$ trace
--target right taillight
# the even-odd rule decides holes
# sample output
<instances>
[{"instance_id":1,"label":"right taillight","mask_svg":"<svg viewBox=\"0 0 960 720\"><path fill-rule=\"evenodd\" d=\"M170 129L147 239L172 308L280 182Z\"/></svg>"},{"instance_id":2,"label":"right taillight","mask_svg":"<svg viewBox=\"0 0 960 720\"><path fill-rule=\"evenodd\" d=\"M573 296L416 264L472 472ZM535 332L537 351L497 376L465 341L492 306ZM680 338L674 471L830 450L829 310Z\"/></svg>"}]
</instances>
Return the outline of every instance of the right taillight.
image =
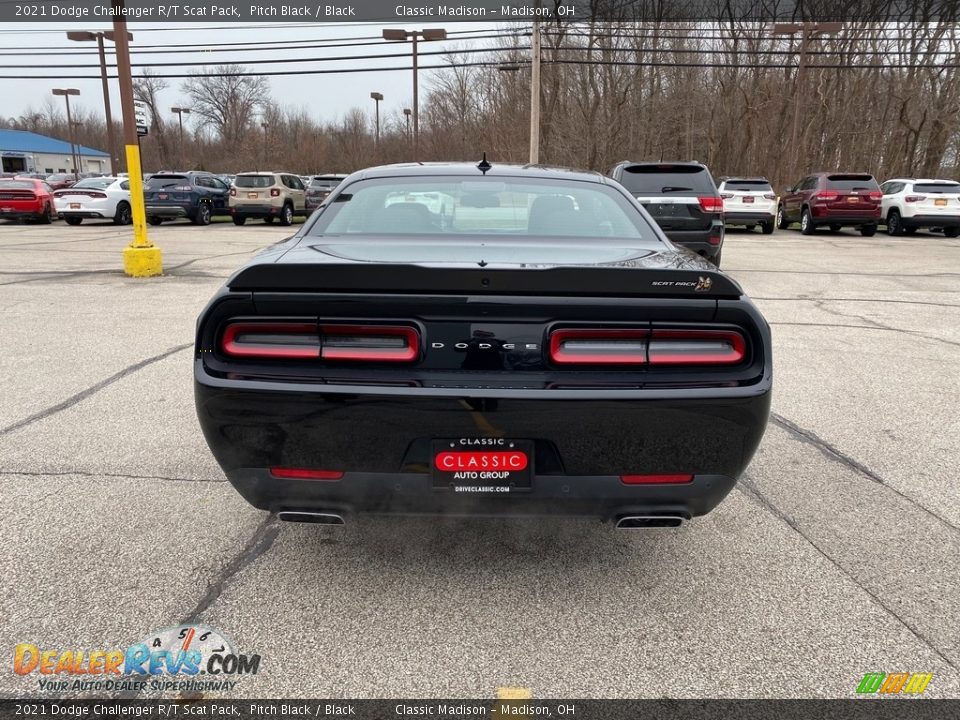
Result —
<instances>
[{"instance_id":1,"label":"right taillight","mask_svg":"<svg viewBox=\"0 0 960 720\"><path fill-rule=\"evenodd\" d=\"M732 330L692 329L599 329L577 328L556 330L550 334L549 353L551 362L558 365L677 366L716 365L734 365L743 362L746 357L746 340L740 332Z\"/></svg>"},{"instance_id":2,"label":"right taillight","mask_svg":"<svg viewBox=\"0 0 960 720\"><path fill-rule=\"evenodd\" d=\"M731 365L741 363L746 355L746 343L744 338L739 332L730 330L653 330L650 339L648 353L650 365Z\"/></svg>"},{"instance_id":3,"label":"right taillight","mask_svg":"<svg viewBox=\"0 0 960 720\"><path fill-rule=\"evenodd\" d=\"M557 364L626 365L645 364L647 359L647 341L650 334L648 330L631 329L562 329L553 332L550 337L550 360Z\"/></svg>"},{"instance_id":4,"label":"right taillight","mask_svg":"<svg viewBox=\"0 0 960 720\"><path fill-rule=\"evenodd\" d=\"M270 192L271 197L278 197L281 195L281 191L277 188L272 188Z\"/></svg>"}]
</instances>

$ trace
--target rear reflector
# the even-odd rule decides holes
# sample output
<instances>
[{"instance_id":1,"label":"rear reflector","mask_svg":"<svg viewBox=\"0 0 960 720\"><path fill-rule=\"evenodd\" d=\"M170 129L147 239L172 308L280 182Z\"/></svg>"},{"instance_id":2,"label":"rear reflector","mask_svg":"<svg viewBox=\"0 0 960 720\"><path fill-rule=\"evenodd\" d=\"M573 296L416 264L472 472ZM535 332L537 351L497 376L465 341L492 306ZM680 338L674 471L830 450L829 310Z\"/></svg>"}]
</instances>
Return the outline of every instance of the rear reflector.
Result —
<instances>
[{"instance_id":1,"label":"rear reflector","mask_svg":"<svg viewBox=\"0 0 960 720\"><path fill-rule=\"evenodd\" d=\"M550 338L550 360L558 364L596 364L609 365L632 364L645 364L647 360L647 341L650 331L629 329L566 329L553 332Z\"/></svg>"},{"instance_id":2,"label":"rear reflector","mask_svg":"<svg viewBox=\"0 0 960 720\"><path fill-rule=\"evenodd\" d=\"M241 358L291 359L316 359L320 357L320 339L316 323L250 322L248 323L233 323L227 326L222 339L222 350L229 356Z\"/></svg>"},{"instance_id":3,"label":"rear reflector","mask_svg":"<svg viewBox=\"0 0 960 720\"><path fill-rule=\"evenodd\" d=\"M551 334L549 346L550 360L557 365L651 365L655 366L732 365L742 362L746 356L746 341L742 333L732 330L688 329L655 329L651 331L638 329L592 329L581 328L556 330Z\"/></svg>"},{"instance_id":4,"label":"rear reflector","mask_svg":"<svg viewBox=\"0 0 960 720\"><path fill-rule=\"evenodd\" d=\"M319 326L311 322L254 321L230 323L225 329L221 343L222 350L228 356L242 358L384 362L407 362L415 360L419 355L419 333L415 328L406 326L338 325Z\"/></svg>"},{"instance_id":5,"label":"rear reflector","mask_svg":"<svg viewBox=\"0 0 960 720\"><path fill-rule=\"evenodd\" d=\"M648 355L650 365L730 365L742 362L746 353L746 344L742 335L736 331L720 330L654 330L649 343Z\"/></svg>"},{"instance_id":6,"label":"rear reflector","mask_svg":"<svg viewBox=\"0 0 960 720\"><path fill-rule=\"evenodd\" d=\"M270 468L271 475L279 479L317 480L322 481L336 481L341 479L344 473L340 471L319 470L303 468L281 467Z\"/></svg>"},{"instance_id":7,"label":"rear reflector","mask_svg":"<svg viewBox=\"0 0 960 720\"><path fill-rule=\"evenodd\" d=\"M630 485L649 484L683 484L692 482L694 476L691 474L636 474L632 475L621 475L620 478L622 483Z\"/></svg>"},{"instance_id":8,"label":"rear reflector","mask_svg":"<svg viewBox=\"0 0 960 720\"><path fill-rule=\"evenodd\" d=\"M346 326L327 325L321 326L322 344L321 358L327 360L350 361L407 362L415 360L419 355L419 334L415 328L403 326Z\"/></svg>"}]
</instances>

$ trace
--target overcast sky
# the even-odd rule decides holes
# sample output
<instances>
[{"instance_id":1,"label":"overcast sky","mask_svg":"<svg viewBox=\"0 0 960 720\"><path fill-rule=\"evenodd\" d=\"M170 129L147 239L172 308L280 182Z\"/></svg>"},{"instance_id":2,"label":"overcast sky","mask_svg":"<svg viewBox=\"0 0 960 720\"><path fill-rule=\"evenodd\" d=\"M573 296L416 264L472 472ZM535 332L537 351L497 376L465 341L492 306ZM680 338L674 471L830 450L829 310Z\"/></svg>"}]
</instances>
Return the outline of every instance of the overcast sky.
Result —
<instances>
[{"instance_id":1,"label":"overcast sky","mask_svg":"<svg viewBox=\"0 0 960 720\"><path fill-rule=\"evenodd\" d=\"M244 24L202 23L180 25L130 22L129 29L134 34L132 63L183 62L243 63L255 60L309 58L309 62L256 66L265 71L410 66L410 44L381 42L367 46L299 49L292 44L296 41L330 42L376 36L386 27L421 28L417 23L331 23ZM66 30L110 30L109 23L83 25L50 23L6 24L0 30L0 76L16 76L0 78L0 116L20 116L30 107L40 110L53 87L76 87L82 96L71 103L102 112L102 94L99 80L65 79L72 75L99 75L99 67L83 68L75 66L98 63L96 44L67 41ZM382 92L385 97L380 109L386 116L410 106L412 95L412 74L410 69L399 71L269 77L273 99L282 106L303 107L317 119L334 120L356 105L372 112L371 90ZM247 42L286 43L289 47L252 51L248 48L223 52L156 52L176 45L193 44L215 49L220 44ZM490 47L496 40L461 40L420 44L421 52ZM442 23L447 32L517 30L522 26L473 22L465 23ZM166 108L187 102L180 90L181 79L169 79L170 86L161 97ZM112 108L115 119L121 118L117 82L111 81ZM156 73L189 73L201 67L154 67ZM357 56L404 52L406 57L362 59ZM322 62L314 59L326 56L347 56L358 59ZM421 71L421 91L429 85L432 72ZM438 64L443 58L423 56L420 65ZM36 75L57 75L59 79L31 79ZM37 65L38 69L9 68L13 65ZM57 54L85 50L84 54ZM113 56L107 53L108 69ZM143 70L134 66L134 76ZM477 54L469 59L482 60Z\"/></svg>"}]
</instances>

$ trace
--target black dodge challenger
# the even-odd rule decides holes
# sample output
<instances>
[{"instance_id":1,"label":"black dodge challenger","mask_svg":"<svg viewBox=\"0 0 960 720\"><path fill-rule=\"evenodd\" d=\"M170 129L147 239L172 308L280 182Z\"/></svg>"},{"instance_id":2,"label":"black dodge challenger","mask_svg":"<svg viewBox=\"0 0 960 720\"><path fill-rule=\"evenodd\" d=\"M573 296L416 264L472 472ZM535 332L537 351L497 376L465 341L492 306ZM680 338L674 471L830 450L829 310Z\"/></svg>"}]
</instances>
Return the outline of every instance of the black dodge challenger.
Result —
<instances>
[{"instance_id":1,"label":"black dodge challenger","mask_svg":"<svg viewBox=\"0 0 960 720\"><path fill-rule=\"evenodd\" d=\"M268 249L235 273L198 318L195 360L195 403L206 441L231 482L248 501L285 519L340 524L349 513L596 516L625 528L672 527L711 510L728 494L756 450L767 421L773 380L769 326L738 285L708 262L671 243L635 199L617 183L598 174L539 167L495 166L482 163L397 165L364 170L346 178L295 236Z\"/></svg>"}]
</instances>

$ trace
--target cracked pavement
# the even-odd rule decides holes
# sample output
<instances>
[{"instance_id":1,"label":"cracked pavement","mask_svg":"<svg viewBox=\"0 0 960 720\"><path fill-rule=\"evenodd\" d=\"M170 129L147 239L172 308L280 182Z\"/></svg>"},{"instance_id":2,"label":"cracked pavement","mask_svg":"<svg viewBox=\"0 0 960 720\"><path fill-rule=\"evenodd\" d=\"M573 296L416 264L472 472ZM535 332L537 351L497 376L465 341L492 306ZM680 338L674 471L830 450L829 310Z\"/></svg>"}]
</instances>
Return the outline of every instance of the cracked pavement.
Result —
<instances>
[{"instance_id":1,"label":"cracked pavement","mask_svg":"<svg viewBox=\"0 0 960 720\"><path fill-rule=\"evenodd\" d=\"M180 222L149 230L163 252L168 275L152 280L128 280L118 270L129 229L89 222L77 228L0 224L0 489L0 567L6 591L0 597L0 648L10 657L18 641L62 649L123 648L162 628L193 621L220 629L243 652L262 655L261 673L242 679L233 694L246 697L490 697L498 686L529 687L537 697L850 697L865 672L933 672L926 696L960 698L960 487L955 478L960 455L960 322L960 242L924 233L908 238L780 231L770 236L728 230L723 261L759 305L774 328L775 391L768 433L744 478L718 509L676 531L631 535L588 520L357 519L341 529L284 524L250 507L235 493L211 458L194 417L190 353L196 316L218 286L245 258L288 233L267 225L194 227ZM38 695L36 677L19 677L0 672L0 696Z\"/></svg>"}]
</instances>

